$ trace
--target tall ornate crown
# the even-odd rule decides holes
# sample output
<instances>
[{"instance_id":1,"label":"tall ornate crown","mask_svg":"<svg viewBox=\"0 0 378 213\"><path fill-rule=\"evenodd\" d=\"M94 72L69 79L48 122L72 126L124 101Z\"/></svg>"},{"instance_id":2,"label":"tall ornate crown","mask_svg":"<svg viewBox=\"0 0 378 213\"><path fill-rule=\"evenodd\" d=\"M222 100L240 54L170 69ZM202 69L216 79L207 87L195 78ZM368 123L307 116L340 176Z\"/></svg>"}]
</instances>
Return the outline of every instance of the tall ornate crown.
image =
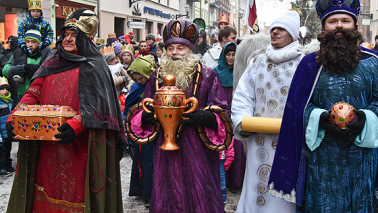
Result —
<instances>
[{"instance_id":1,"label":"tall ornate crown","mask_svg":"<svg viewBox=\"0 0 378 213\"><path fill-rule=\"evenodd\" d=\"M40 0L28 0L28 10L42 10L42 1Z\"/></svg>"},{"instance_id":2,"label":"tall ornate crown","mask_svg":"<svg viewBox=\"0 0 378 213\"><path fill-rule=\"evenodd\" d=\"M226 13L222 13L224 14L220 15L219 19L218 26L219 27L221 23L225 23L225 24L229 25L229 17Z\"/></svg>"},{"instance_id":3,"label":"tall ornate crown","mask_svg":"<svg viewBox=\"0 0 378 213\"><path fill-rule=\"evenodd\" d=\"M121 52L125 51L132 52L130 53L134 54L134 49L132 45L130 44L126 45L126 44L122 46L121 51Z\"/></svg>"},{"instance_id":4,"label":"tall ornate crown","mask_svg":"<svg viewBox=\"0 0 378 213\"><path fill-rule=\"evenodd\" d=\"M182 44L187 46L193 50L195 49L195 41L197 40L199 31L198 30L198 26L195 24L191 22L184 20L171 20L165 27L163 31L163 35L164 43L166 48L171 44Z\"/></svg>"},{"instance_id":5,"label":"tall ornate crown","mask_svg":"<svg viewBox=\"0 0 378 213\"><path fill-rule=\"evenodd\" d=\"M103 44L105 44L105 40L102 38L97 38L96 40L96 44L100 45L101 44L105 45Z\"/></svg>"},{"instance_id":6,"label":"tall ornate crown","mask_svg":"<svg viewBox=\"0 0 378 213\"><path fill-rule=\"evenodd\" d=\"M110 55L115 55L114 48L111 46L107 47L105 47L100 50L101 53L104 57Z\"/></svg>"},{"instance_id":7,"label":"tall ornate crown","mask_svg":"<svg viewBox=\"0 0 378 213\"><path fill-rule=\"evenodd\" d=\"M108 33L108 38L116 38L116 34L114 33L110 33L109 35Z\"/></svg>"},{"instance_id":8,"label":"tall ornate crown","mask_svg":"<svg viewBox=\"0 0 378 213\"><path fill-rule=\"evenodd\" d=\"M69 14L66 19L63 27L68 27L70 26L75 27L82 31L88 38L92 38L93 37L97 34L98 26L99 21L97 15L92 11L86 8L80 8Z\"/></svg>"},{"instance_id":9,"label":"tall ornate crown","mask_svg":"<svg viewBox=\"0 0 378 213\"><path fill-rule=\"evenodd\" d=\"M341 13L350 15L355 21L355 25L357 22L357 18L359 14L361 8L360 7L360 1L358 0L317 0L316 5L316 9L318 17L322 20L322 25L324 25L326 19L330 16L334 14L338 14Z\"/></svg>"}]
</instances>

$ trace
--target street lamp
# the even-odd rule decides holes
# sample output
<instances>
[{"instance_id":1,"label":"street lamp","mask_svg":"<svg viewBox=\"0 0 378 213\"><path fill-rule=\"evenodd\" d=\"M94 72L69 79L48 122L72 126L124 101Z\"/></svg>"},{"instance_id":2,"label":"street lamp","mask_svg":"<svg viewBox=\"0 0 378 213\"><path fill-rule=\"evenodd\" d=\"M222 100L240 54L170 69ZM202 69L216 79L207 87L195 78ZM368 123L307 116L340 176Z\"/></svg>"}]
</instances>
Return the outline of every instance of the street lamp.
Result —
<instances>
[{"instance_id":1,"label":"street lamp","mask_svg":"<svg viewBox=\"0 0 378 213\"><path fill-rule=\"evenodd\" d=\"M240 20L243 16L244 12L243 14L243 11L241 11L239 12L238 23L238 32L239 30L238 34L240 38L241 37L240 30Z\"/></svg>"},{"instance_id":2,"label":"street lamp","mask_svg":"<svg viewBox=\"0 0 378 213\"><path fill-rule=\"evenodd\" d=\"M190 7L187 3L185 7L186 14L184 15L176 14L175 16L177 21L179 19L177 18L184 17L188 17L189 15L189 13Z\"/></svg>"}]
</instances>

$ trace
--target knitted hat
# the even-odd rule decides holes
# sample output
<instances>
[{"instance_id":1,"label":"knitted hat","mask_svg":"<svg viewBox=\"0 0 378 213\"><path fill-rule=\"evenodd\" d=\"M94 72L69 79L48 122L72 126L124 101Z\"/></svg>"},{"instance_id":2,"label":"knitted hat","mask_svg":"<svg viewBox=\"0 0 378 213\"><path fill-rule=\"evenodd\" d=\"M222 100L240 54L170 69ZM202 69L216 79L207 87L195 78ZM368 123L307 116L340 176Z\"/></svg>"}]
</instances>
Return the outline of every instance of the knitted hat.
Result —
<instances>
[{"instance_id":1,"label":"knitted hat","mask_svg":"<svg viewBox=\"0 0 378 213\"><path fill-rule=\"evenodd\" d=\"M41 43L41 34L39 30L35 28L37 27L32 23L33 24L30 24L28 28L30 29L26 32L24 40L26 41L26 39L32 39L38 42L39 43Z\"/></svg>"},{"instance_id":2,"label":"knitted hat","mask_svg":"<svg viewBox=\"0 0 378 213\"><path fill-rule=\"evenodd\" d=\"M4 88L8 88L6 89L10 90L10 87L8 81L5 77L0 77L0 90Z\"/></svg>"},{"instance_id":3,"label":"knitted hat","mask_svg":"<svg viewBox=\"0 0 378 213\"><path fill-rule=\"evenodd\" d=\"M197 40L199 31L197 25L191 22L184 20L171 20L165 27L163 31L163 36L165 47L166 48L171 44L182 44L187 46L194 51L195 47L195 41Z\"/></svg>"},{"instance_id":4,"label":"knitted hat","mask_svg":"<svg viewBox=\"0 0 378 213\"><path fill-rule=\"evenodd\" d=\"M316 9L318 17L321 19L323 27L326 19L330 16L334 14L345 14L350 15L354 20L356 25L357 23L357 18L359 14L360 10L360 1L358 0L317 0L316 5Z\"/></svg>"},{"instance_id":5,"label":"knitted hat","mask_svg":"<svg viewBox=\"0 0 378 213\"><path fill-rule=\"evenodd\" d=\"M155 36L151 33L146 36L146 41L148 38L153 40L156 41L156 40Z\"/></svg>"},{"instance_id":6,"label":"knitted hat","mask_svg":"<svg viewBox=\"0 0 378 213\"><path fill-rule=\"evenodd\" d=\"M122 44L118 43L114 43L113 48L114 46L114 51L115 55L117 55L121 52L122 46Z\"/></svg>"},{"instance_id":7,"label":"knitted hat","mask_svg":"<svg viewBox=\"0 0 378 213\"><path fill-rule=\"evenodd\" d=\"M289 11L284 14L273 21L270 28L270 33L274 28L279 27L285 29L291 36L295 42L297 40L299 36L300 24L300 19L298 13L294 11Z\"/></svg>"}]
</instances>

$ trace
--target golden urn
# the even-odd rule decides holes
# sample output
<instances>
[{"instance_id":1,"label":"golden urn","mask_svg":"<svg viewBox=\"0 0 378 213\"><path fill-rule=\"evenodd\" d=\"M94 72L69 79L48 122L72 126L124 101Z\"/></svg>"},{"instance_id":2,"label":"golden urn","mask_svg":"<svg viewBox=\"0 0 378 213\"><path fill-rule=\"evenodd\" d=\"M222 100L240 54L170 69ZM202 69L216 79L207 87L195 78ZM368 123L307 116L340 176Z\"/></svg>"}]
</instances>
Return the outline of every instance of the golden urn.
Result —
<instances>
[{"instance_id":1,"label":"golden urn","mask_svg":"<svg viewBox=\"0 0 378 213\"><path fill-rule=\"evenodd\" d=\"M343 102L340 102L333 104L330 109L330 122L335 125L340 127L342 129L347 129L347 125L348 123L357 121L357 117L354 111L355 109L351 104Z\"/></svg>"},{"instance_id":2,"label":"golden urn","mask_svg":"<svg viewBox=\"0 0 378 213\"><path fill-rule=\"evenodd\" d=\"M186 99L184 92L176 86L176 78L172 75L166 75L163 79L163 86L157 90L155 94L153 99L149 98L145 98L142 103L143 110L149 113L151 112L147 107L149 104L153 106L154 110L154 116L160 123L164 131L164 142L159 148L163 150L171 151L178 150L180 147L175 143L177 129L182 118L181 115L184 113L190 113L195 111L198 105L197 99L193 97ZM190 102L192 106L189 110L185 111L185 110Z\"/></svg>"}]
</instances>

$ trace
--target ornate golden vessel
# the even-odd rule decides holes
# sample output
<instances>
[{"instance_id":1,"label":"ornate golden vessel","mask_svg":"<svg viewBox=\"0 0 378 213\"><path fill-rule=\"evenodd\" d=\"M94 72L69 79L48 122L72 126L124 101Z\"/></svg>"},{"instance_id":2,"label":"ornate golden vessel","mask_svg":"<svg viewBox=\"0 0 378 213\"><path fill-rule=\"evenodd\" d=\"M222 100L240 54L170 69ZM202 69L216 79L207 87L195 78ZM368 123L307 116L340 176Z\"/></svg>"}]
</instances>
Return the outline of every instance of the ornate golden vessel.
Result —
<instances>
[{"instance_id":1,"label":"ornate golden vessel","mask_svg":"<svg viewBox=\"0 0 378 213\"><path fill-rule=\"evenodd\" d=\"M348 123L357 121L357 116L356 116L354 111L355 109L351 104L343 102L340 102L333 104L330 109L330 122L333 124L338 126L342 129L347 129L347 126L346 126Z\"/></svg>"},{"instance_id":2,"label":"ornate golden vessel","mask_svg":"<svg viewBox=\"0 0 378 213\"><path fill-rule=\"evenodd\" d=\"M176 150L180 148L175 142L176 136L176 131L179 125L180 120L182 119L181 115L184 113L190 113L196 110L198 103L197 99L193 97L186 99L184 92L182 90L175 86L176 82L176 78L172 75L166 75L163 79L163 87L159 88L155 94L153 99L145 98L142 103L143 110L147 112L151 112L147 107L148 104L152 105L155 112L154 116L160 123L164 131L164 142L159 148L163 150L172 151ZM184 111L191 102L192 106L188 111Z\"/></svg>"},{"instance_id":3,"label":"ornate golden vessel","mask_svg":"<svg viewBox=\"0 0 378 213\"><path fill-rule=\"evenodd\" d=\"M22 140L44 140L57 141L62 140L53 137L60 132L56 129L68 120L75 116L76 112L72 108L67 106L49 105L18 105L15 112L12 115L12 122L14 127L15 139Z\"/></svg>"}]
</instances>

